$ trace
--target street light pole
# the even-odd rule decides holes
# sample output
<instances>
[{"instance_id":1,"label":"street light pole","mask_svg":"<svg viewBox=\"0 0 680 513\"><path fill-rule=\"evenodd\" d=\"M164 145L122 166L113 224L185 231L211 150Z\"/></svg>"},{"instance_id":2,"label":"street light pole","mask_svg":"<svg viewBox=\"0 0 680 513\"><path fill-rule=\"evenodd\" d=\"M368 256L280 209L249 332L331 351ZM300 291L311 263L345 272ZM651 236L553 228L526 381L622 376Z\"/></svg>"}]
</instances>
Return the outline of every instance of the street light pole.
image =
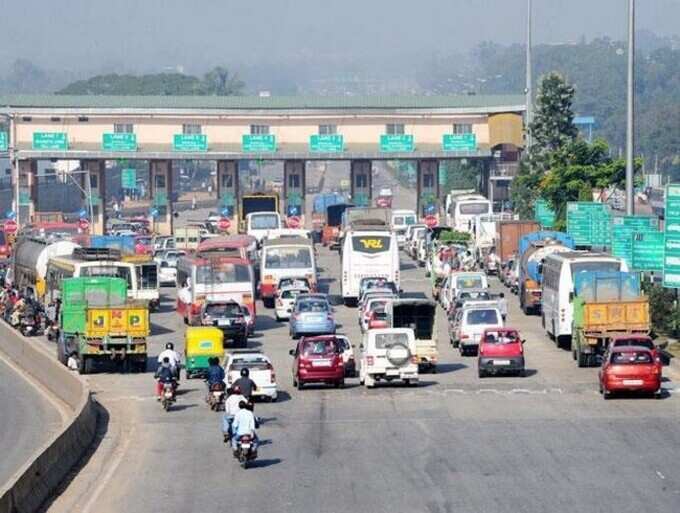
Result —
<instances>
[{"instance_id":1,"label":"street light pole","mask_svg":"<svg viewBox=\"0 0 680 513\"><path fill-rule=\"evenodd\" d=\"M533 119L532 94L532 58L531 54L532 40L532 0L527 0L527 23L526 46L526 81L525 85L526 101L526 149L528 151L532 143L529 127Z\"/></svg>"},{"instance_id":2,"label":"street light pole","mask_svg":"<svg viewBox=\"0 0 680 513\"><path fill-rule=\"evenodd\" d=\"M633 185L634 177L634 62L635 40L635 31L634 14L635 4L634 0L628 0L628 58L627 81L627 122L626 145L626 215L634 215L634 189Z\"/></svg>"}]
</instances>

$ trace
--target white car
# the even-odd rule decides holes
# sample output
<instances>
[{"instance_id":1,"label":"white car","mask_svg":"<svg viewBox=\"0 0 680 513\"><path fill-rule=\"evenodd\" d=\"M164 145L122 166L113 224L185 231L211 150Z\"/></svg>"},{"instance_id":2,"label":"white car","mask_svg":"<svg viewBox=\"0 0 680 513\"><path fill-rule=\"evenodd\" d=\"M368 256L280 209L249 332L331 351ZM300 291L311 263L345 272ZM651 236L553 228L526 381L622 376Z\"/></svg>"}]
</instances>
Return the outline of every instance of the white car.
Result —
<instances>
[{"instance_id":1,"label":"white car","mask_svg":"<svg viewBox=\"0 0 680 513\"><path fill-rule=\"evenodd\" d=\"M177 270L176 263L169 262L164 260L159 263L158 268L158 281L160 286L172 286L176 285Z\"/></svg>"},{"instance_id":2,"label":"white car","mask_svg":"<svg viewBox=\"0 0 680 513\"><path fill-rule=\"evenodd\" d=\"M425 226L417 225L412 231L411 235L407 238L406 249L407 252L412 258L417 259L417 254L419 239L425 238L427 232L427 228Z\"/></svg>"},{"instance_id":3,"label":"white car","mask_svg":"<svg viewBox=\"0 0 680 513\"><path fill-rule=\"evenodd\" d=\"M488 328L503 328L504 324L500 309L496 301L480 302L472 301L474 302L466 302L464 306L456 312L455 328L451 335L451 340L454 347L458 347L462 356L469 354L476 355L481 337L484 331Z\"/></svg>"},{"instance_id":4,"label":"white car","mask_svg":"<svg viewBox=\"0 0 680 513\"><path fill-rule=\"evenodd\" d=\"M277 321L284 321L289 319L297 296L301 294L309 294L310 292L309 288L296 286L285 286L278 290L275 300L275 316Z\"/></svg>"},{"instance_id":5,"label":"white car","mask_svg":"<svg viewBox=\"0 0 680 513\"><path fill-rule=\"evenodd\" d=\"M232 351L227 354L227 361L225 365L225 374L229 388L240 377L240 373L243 368L249 368L249 377L255 382L257 389L253 391L253 398L264 398L272 401L276 401L278 396L275 372L270 359L261 352L250 350L245 351Z\"/></svg>"},{"instance_id":6,"label":"white car","mask_svg":"<svg viewBox=\"0 0 680 513\"><path fill-rule=\"evenodd\" d=\"M370 389L379 381L388 381L401 380L405 385L417 384L419 380L416 343L413 330L408 328L372 329L364 334L361 346L360 367L359 375L360 383Z\"/></svg>"},{"instance_id":7,"label":"white car","mask_svg":"<svg viewBox=\"0 0 680 513\"><path fill-rule=\"evenodd\" d=\"M336 335L339 350L342 351L342 355L345 371L345 377L357 377L357 368L353 346L347 336L343 335Z\"/></svg>"},{"instance_id":8,"label":"white car","mask_svg":"<svg viewBox=\"0 0 680 513\"><path fill-rule=\"evenodd\" d=\"M427 241L425 235L424 237L419 238L417 242L416 257L415 257L418 262L419 266L421 267L425 266L428 261L427 254Z\"/></svg>"}]
</instances>

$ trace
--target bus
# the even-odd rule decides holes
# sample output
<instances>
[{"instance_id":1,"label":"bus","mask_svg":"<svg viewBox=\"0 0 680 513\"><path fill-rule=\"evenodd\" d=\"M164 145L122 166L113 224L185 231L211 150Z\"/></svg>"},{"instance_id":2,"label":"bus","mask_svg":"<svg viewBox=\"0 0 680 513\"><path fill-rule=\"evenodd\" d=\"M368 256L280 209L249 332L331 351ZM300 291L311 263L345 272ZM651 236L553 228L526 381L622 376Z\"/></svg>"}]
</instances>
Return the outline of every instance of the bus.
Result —
<instances>
[{"instance_id":1,"label":"bus","mask_svg":"<svg viewBox=\"0 0 680 513\"><path fill-rule=\"evenodd\" d=\"M177 265L177 284L179 288L177 299L177 311L187 325L195 325L200 323L200 315L202 304L206 301L227 301L232 300L247 308L254 320L256 315L255 304L255 289L253 268L248 260L236 257L214 256L210 257L191 255L180 258Z\"/></svg>"},{"instance_id":2,"label":"bus","mask_svg":"<svg viewBox=\"0 0 680 513\"><path fill-rule=\"evenodd\" d=\"M542 266L542 312L544 329L560 344L564 341L570 340L572 333L573 307L571 303L574 293L574 284L578 273L586 271L619 272L617 271L628 272L628 267L625 261L611 255L585 251L566 251L545 256Z\"/></svg>"},{"instance_id":3,"label":"bus","mask_svg":"<svg viewBox=\"0 0 680 513\"><path fill-rule=\"evenodd\" d=\"M398 291L400 287L400 272L399 251L396 235L392 232L385 230L360 229L348 231L344 237L342 253L342 272L341 285L343 300L347 305L354 304L358 301L360 280L364 278L375 277L381 277L395 284Z\"/></svg>"},{"instance_id":4,"label":"bus","mask_svg":"<svg viewBox=\"0 0 680 513\"><path fill-rule=\"evenodd\" d=\"M214 256L228 256L242 258L251 261L253 264L257 259L257 241L254 237L243 234L237 234L224 237L222 236L207 239L199 243L196 251L196 255L205 257Z\"/></svg>"},{"instance_id":5,"label":"bus","mask_svg":"<svg viewBox=\"0 0 680 513\"><path fill-rule=\"evenodd\" d=\"M259 291L265 305L269 308L273 308L277 286L282 278L297 278L306 279L312 291L316 291L317 279L316 259L312 241L306 238L298 237L289 237L291 238L268 239L263 242L260 266L260 282Z\"/></svg>"},{"instance_id":6,"label":"bus","mask_svg":"<svg viewBox=\"0 0 680 513\"><path fill-rule=\"evenodd\" d=\"M491 202L483 196L478 194L471 194L467 195L462 195L454 197L449 203L447 210L447 224L458 231L466 232L472 234L475 226L475 218L478 216L486 216L492 214L492 209Z\"/></svg>"},{"instance_id":7,"label":"bus","mask_svg":"<svg viewBox=\"0 0 680 513\"><path fill-rule=\"evenodd\" d=\"M128 297L134 300L143 301L148 301L151 310L156 310L160 302L158 275L158 266L156 262L145 256L130 256L127 261L120 260L118 252L106 249L84 248L76 248L71 255L57 256L48 259L45 282L48 301L59 297L60 284L63 279L75 277L115 277L124 278L128 285Z\"/></svg>"}]
</instances>

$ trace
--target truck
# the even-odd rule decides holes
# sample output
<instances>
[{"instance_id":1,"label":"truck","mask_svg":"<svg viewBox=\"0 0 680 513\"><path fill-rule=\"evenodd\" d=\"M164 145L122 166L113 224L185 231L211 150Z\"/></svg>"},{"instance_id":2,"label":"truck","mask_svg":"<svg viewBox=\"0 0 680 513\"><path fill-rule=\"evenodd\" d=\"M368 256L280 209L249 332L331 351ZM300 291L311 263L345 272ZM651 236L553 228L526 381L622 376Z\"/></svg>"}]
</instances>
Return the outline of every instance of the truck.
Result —
<instances>
[{"instance_id":1,"label":"truck","mask_svg":"<svg viewBox=\"0 0 680 513\"><path fill-rule=\"evenodd\" d=\"M326 223L328 208L334 205L343 204L345 201L344 195L334 192L332 193L328 193L316 195L313 202L312 225L313 234L315 242L321 242L322 238L323 229Z\"/></svg>"},{"instance_id":2,"label":"truck","mask_svg":"<svg viewBox=\"0 0 680 513\"><path fill-rule=\"evenodd\" d=\"M497 244L497 224L508 221L512 219L512 214L508 213L495 213L493 214L481 215L474 217L473 248L473 254L478 262L485 262L488 255L493 252Z\"/></svg>"},{"instance_id":3,"label":"truck","mask_svg":"<svg viewBox=\"0 0 680 513\"><path fill-rule=\"evenodd\" d=\"M496 223L496 233L495 237L496 243L496 251L499 258L500 258L501 264L505 264L510 258L510 257L518 252L520 239L527 234L539 231L539 225L534 221L502 220Z\"/></svg>"},{"instance_id":4,"label":"truck","mask_svg":"<svg viewBox=\"0 0 680 513\"><path fill-rule=\"evenodd\" d=\"M439 355L438 350L436 323L436 316L437 310L435 302L425 299L395 299L386 303L386 312L390 328L409 328L413 330L416 344L416 352L415 356L419 367L419 371L430 370L435 373Z\"/></svg>"},{"instance_id":5,"label":"truck","mask_svg":"<svg viewBox=\"0 0 680 513\"><path fill-rule=\"evenodd\" d=\"M631 272L617 272L585 271L577 274L574 281L572 344L572 355L579 368L598 364L601 356L607 348L612 338L623 336L647 336L650 332L649 298L641 293L639 274Z\"/></svg>"},{"instance_id":6,"label":"truck","mask_svg":"<svg viewBox=\"0 0 680 513\"><path fill-rule=\"evenodd\" d=\"M328 246L332 249L339 249L340 230L344 213L349 208L355 207L354 205L349 203L342 203L329 206L326 208L325 222L322 233L322 242L324 246Z\"/></svg>"},{"instance_id":7,"label":"truck","mask_svg":"<svg viewBox=\"0 0 680 513\"><path fill-rule=\"evenodd\" d=\"M263 212L279 212L279 195L273 191L268 193L252 193L242 195L240 199L240 207L239 212L241 221L244 222L247 215L252 213Z\"/></svg>"},{"instance_id":8,"label":"truck","mask_svg":"<svg viewBox=\"0 0 680 513\"><path fill-rule=\"evenodd\" d=\"M108 277L65 278L61 285L61 306L59 314L59 328L57 340L57 359L66 366L70 357L74 357L78 364L78 370L81 375L92 372L96 361L114 361L121 362L125 371L132 370L142 372L146 369L147 349L147 338L150 334L149 312L148 305L143 302L130 301L127 297L127 283L125 279Z\"/></svg>"},{"instance_id":9,"label":"truck","mask_svg":"<svg viewBox=\"0 0 680 513\"><path fill-rule=\"evenodd\" d=\"M569 251L575 249L575 242L572 237L563 232L551 231L538 231L522 236L519 241L518 253L519 265L518 294L521 310L526 314L538 314L541 308L542 290L541 286L542 280L542 261L549 254Z\"/></svg>"}]
</instances>

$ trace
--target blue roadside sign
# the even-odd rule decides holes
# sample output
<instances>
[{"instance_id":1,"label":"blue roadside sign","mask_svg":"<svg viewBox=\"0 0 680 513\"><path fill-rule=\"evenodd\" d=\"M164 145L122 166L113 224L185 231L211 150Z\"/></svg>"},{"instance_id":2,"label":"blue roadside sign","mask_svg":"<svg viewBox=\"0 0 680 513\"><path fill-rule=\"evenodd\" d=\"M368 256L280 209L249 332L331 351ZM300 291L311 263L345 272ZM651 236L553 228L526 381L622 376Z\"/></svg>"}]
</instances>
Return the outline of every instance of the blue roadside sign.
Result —
<instances>
[{"instance_id":1,"label":"blue roadside sign","mask_svg":"<svg viewBox=\"0 0 680 513\"><path fill-rule=\"evenodd\" d=\"M82 219L87 219L88 217L88 213L86 209L81 209L79 212L79 218Z\"/></svg>"},{"instance_id":2,"label":"blue roadside sign","mask_svg":"<svg viewBox=\"0 0 680 513\"><path fill-rule=\"evenodd\" d=\"M159 213L159 210L156 208L151 208L149 212L150 216L154 218L158 217Z\"/></svg>"},{"instance_id":3,"label":"blue roadside sign","mask_svg":"<svg viewBox=\"0 0 680 513\"><path fill-rule=\"evenodd\" d=\"M15 219L16 217L16 212L12 210L8 210L5 214L6 219Z\"/></svg>"}]
</instances>

